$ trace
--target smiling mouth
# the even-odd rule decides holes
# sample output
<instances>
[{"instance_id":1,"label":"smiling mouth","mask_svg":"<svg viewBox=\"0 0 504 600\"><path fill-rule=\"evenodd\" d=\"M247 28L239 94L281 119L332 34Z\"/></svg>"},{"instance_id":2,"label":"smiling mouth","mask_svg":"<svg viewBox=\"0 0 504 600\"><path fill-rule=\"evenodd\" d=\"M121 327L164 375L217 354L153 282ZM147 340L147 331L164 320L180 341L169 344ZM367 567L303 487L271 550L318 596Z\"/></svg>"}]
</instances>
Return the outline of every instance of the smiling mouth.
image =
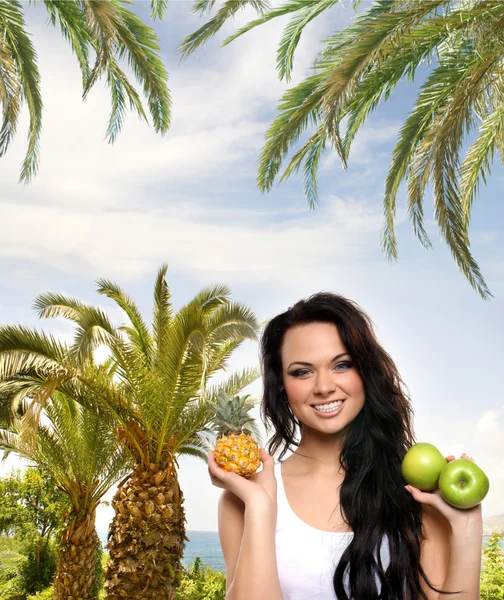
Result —
<instances>
[{"instance_id":1,"label":"smiling mouth","mask_svg":"<svg viewBox=\"0 0 504 600\"><path fill-rule=\"evenodd\" d=\"M334 401L312 405L312 409L313 408L319 412L324 412L329 413L333 412L339 408L342 404L344 400L336 400Z\"/></svg>"}]
</instances>

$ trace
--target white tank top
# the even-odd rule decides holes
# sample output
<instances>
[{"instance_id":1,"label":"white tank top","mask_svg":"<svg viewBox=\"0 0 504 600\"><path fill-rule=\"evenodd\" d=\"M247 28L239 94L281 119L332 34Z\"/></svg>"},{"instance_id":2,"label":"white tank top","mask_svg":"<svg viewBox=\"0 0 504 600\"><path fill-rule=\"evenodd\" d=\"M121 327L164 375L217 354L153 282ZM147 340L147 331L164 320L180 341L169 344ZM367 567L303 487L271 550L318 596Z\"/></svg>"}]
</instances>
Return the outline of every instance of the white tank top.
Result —
<instances>
[{"instance_id":1,"label":"white tank top","mask_svg":"<svg viewBox=\"0 0 504 600\"><path fill-rule=\"evenodd\" d=\"M284 600L337 600L332 581L336 567L344 551L352 539L354 532L327 532L312 527L303 521L292 511L286 496L281 473L281 463L276 463L274 469L277 485L277 503L278 507L275 540L277 564L280 584ZM381 550L382 564L386 570L389 560L388 543Z\"/></svg>"}]
</instances>

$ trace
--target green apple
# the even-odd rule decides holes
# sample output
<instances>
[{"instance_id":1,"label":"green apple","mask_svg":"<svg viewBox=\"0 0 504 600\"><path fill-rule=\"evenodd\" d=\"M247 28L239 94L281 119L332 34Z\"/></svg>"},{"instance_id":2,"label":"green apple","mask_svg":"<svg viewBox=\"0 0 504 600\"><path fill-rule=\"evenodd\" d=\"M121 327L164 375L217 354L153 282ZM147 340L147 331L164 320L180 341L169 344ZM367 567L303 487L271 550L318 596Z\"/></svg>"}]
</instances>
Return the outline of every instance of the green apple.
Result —
<instances>
[{"instance_id":1,"label":"green apple","mask_svg":"<svg viewBox=\"0 0 504 600\"><path fill-rule=\"evenodd\" d=\"M485 473L471 459L456 459L446 464L443 468L440 475L438 485L443 499L451 505L460 509L467 509L472 508L481 502L487 494L489 489L489 480Z\"/></svg>"},{"instance_id":2,"label":"green apple","mask_svg":"<svg viewBox=\"0 0 504 600\"><path fill-rule=\"evenodd\" d=\"M413 486L423 491L431 491L437 488L439 476L443 468L447 462L439 450L434 445L429 443L419 442L410 447L402 461L401 470L402 475L408 484Z\"/></svg>"}]
</instances>

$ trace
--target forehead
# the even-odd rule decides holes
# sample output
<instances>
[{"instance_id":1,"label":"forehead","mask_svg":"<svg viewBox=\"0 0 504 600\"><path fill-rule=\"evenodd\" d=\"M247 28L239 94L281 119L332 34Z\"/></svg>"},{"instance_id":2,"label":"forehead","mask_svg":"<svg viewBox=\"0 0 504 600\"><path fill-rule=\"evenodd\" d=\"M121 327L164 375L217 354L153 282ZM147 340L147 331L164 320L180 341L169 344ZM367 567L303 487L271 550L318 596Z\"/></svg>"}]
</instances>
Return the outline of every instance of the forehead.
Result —
<instances>
[{"instance_id":1,"label":"forehead","mask_svg":"<svg viewBox=\"0 0 504 600\"><path fill-rule=\"evenodd\" d=\"M338 354L348 351L341 339L338 329L333 323L310 323L293 327L287 330L284 337L281 349L282 361L291 362L296 360L316 363L319 360L329 360Z\"/></svg>"}]
</instances>

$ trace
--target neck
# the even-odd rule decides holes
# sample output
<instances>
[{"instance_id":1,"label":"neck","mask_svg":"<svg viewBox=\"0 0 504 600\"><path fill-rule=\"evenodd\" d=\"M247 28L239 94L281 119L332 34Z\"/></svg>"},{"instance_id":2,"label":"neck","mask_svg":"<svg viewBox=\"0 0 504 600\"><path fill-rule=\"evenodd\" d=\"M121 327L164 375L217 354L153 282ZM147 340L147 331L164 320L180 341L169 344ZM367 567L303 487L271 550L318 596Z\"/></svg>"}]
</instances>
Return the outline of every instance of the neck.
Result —
<instances>
[{"instance_id":1,"label":"neck","mask_svg":"<svg viewBox=\"0 0 504 600\"><path fill-rule=\"evenodd\" d=\"M307 467L313 473L339 472L341 467L340 464L340 456L345 438L342 434L329 435L304 427L299 447L293 453L292 459L294 459L300 468Z\"/></svg>"}]
</instances>

